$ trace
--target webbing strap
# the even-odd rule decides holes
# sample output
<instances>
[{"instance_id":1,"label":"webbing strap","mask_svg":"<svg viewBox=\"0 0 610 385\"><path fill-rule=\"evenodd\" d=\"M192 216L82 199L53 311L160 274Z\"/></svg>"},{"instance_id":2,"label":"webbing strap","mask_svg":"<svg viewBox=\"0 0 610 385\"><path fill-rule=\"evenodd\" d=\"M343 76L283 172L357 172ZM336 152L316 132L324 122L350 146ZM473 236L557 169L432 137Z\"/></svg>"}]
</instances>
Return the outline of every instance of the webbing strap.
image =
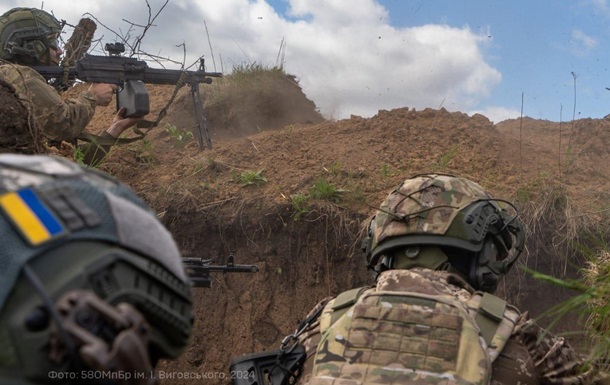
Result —
<instances>
[{"instance_id":1,"label":"webbing strap","mask_svg":"<svg viewBox=\"0 0 610 385\"><path fill-rule=\"evenodd\" d=\"M121 144L130 143L134 142L143 138L143 136L140 136L128 138L121 138L107 137L85 133L81 133L77 138L77 139L92 143L98 146L112 146L116 144Z\"/></svg>"},{"instance_id":2,"label":"webbing strap","mask_svg":"<svg viewBox=\"0 0 610 385\"><path fill-rule=\"evenodd\" d=\"M147 123L138 124L138 128L133 130L135 132L143 137L153 128L158 126L162 119L166 116L170 106L171 106L178 93L179 89L183 87L185 83L187 76L187 72L183 71L178 80L175 86L171 96L164 107L160 111L155 121L144 121ZM191 86L195 86L197 87L199 86L198 82ZM139 130L139 128L144 128L147 130L143 131Z\"/></svg>"},{"instance_id":3,"label":"webbing strap","mask_svg":"<svg viewBox=\"0 0 610 385\"><path fill-rule=\"evenodd\" d=\"M496 332L499 325L503 318L504 312L506 308L506 301L503 300L489 293L484 293L479 306L475 320L481 331L482 336L488 345L490 344Z\"/></svg>"}]
</instances>

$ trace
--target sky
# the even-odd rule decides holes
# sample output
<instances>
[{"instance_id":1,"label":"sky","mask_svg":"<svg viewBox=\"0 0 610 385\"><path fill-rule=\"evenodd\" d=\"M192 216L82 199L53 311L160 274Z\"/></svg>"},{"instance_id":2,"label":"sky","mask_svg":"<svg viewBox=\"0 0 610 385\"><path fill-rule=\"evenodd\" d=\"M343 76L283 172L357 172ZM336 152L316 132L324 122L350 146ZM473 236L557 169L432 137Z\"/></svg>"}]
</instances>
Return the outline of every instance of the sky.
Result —
<instances>
[{"instance_id":1,"label":"sky","mask_svg":"<svg viewBox=\"0 0 610 385\"><path fill-rule=\"evenodd\" d=\"M74 26L82 16L93 17L98 22L96 54L103 54L103 44L125 40L132 45L152 16L158 15L143 37L141 48L145 53L172 60L157 62L146 59L151 67L179 68L179 63L194 64L202 54L206 59L206 70L228 74L236 67L259 65L270 67L281 65L286 72L295 76L304 92L327 119L343 119L351 116L372 117L379 111L405 107L420 109L441 107L470 114L481 113L494 122L523 116L554 121L566 121L583 118L602 118L610 113L610 48L610 0L460 0L94 0L45 0L27 4L25 0L2 0L0 14L18 6L42 8ZM65 26L63 37L66 41L71 34L70 26Z\"/></svg>"}]
</instances>

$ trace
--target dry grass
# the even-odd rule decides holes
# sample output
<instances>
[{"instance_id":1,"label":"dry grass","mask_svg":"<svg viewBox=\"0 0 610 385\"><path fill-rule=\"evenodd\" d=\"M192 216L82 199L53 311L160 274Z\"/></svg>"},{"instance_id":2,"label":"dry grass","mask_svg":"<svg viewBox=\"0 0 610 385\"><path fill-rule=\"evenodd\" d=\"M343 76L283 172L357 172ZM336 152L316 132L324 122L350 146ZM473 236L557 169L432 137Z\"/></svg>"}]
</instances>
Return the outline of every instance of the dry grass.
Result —
<instances>
[{"instance_id":1,"label":"dry grass","mask_svg":"<svg viewBox=\"0 0 610 385\"><path fill-rule=\"evenodd\" d=\"M527 198L521 201L521 216L527 227L527 247L523 263L532 270L528 271L535 277L551 284L577 291L572 297L550 309L545 315L551 319L551 326L567 314L575 312L588 317L585 332L594 342L591 358L603 360L610 356L610 324L607 320L610 316L610 250L607 229L610 223L610 216L607 207L590 205L586 207L575 203L564 184L553 182L549 179L530 189ZM551 274L542 274L535 272L544 265L550 265ZM580 273L573 279L575 270Z\"/></svg>"},{"instance_id":2,"label":"dry grass","mask_svg":"<svg viewBox=\"0 0 610 385\"><path fill-rule=\"evenodd\" d=\"M610 316L610 303L608 299L610 298L610 249L600 250L596 258L589 261L584 272L585 281L590 288L590 297L587 304L591 312L588 322L589 331L595 339L597 344L596 347L598 355L606 358L606 370L610 369L608 359L610 356L610 323L607 321Z\"/></svg>"}]
</instances>

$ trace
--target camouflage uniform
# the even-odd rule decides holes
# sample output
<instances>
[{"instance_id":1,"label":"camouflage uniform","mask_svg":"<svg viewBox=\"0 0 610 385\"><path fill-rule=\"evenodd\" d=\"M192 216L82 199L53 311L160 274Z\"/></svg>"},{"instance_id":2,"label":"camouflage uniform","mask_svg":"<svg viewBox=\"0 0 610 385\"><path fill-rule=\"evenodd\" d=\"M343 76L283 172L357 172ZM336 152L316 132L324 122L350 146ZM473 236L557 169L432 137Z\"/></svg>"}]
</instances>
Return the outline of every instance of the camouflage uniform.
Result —
<instances>
[{"instance_id":1,"label":"camouflage uniform","mask_svg":"<svg viewBox=\"0 0 610 385\"><path fill-rule=\"evenodd\" d=\"M51 87L39 73L29 67L5 62L0 67L0 78L13 85L19 98L27 104L31 112L35 124L46 133L49 139L69 141L81 134L94 115L96 104L96 97L88 91L82 93L75 99L63 100L56 90Z\"/></svg>"},{"instance_id":2,"label":"camouflage uniform","mask_svg":"<svg viewBox=\"0 0 610 385\"><path fill-rule=\"evenodd\" d=\"M40 130L51 140L64 141L74 141L84 130L93 117L96 106L96 97L90 92L84 91L76 98L63 100L57 91L51 87L41 75L30 67L0 61L0 79L3 79L14 87L19 98L29 110L34 124ZM98 145L91 143L79 147L84 155L84 163L90 165L96 165L100 163L110 150L111 145L107 144ZM112 140L116 138L104 131L98 137Z\"/></svg>"},{"instance_id":3,"label":"camouflage uniform","mask_svg":"<svg viewBox=\"0 0 610 385\"><path fill-rule=\"evenodd\" d=\"M374 383L392 384L425 383L460 384L460 376L452 376L452 363L458 355L456 344L441 345L428 343L427 347L418 345L417 331L411 334L406 328L388 339L389 327L378 321L367 327L367 340L358 347L359 340L350 333L343 343L347 348L341 356L329 351L327 337L331 332L325 315L332 314L335 298L324 299L309 314L314 313L323 305L322 314L298 339L306 347L307 357L303 371L299 379L299 385L339 384L350 385ZM505 347L500 351L492 351L496 343L490 344L488 354L493 362L489 382L482 381L476 383L497 385L532 384L595 384L595 371L587 368L564 339L545 332L524 314L517 314L508 325L513 330L508 329L508 340L500 342ZM376 292L392 292L405 295L415 292L426 295L439 294L450 296L461 303L466 303L473 297L474 289L458 275L443 271L436 271L420 268L409 270L388 270L379 275L376 287L367 289L360 294L360 298ZM408 368L425 352L430 371L444 371L443 380L438 382L425 381ZM362 317L362 311L357 308L362 301L347 310L343 317L352 318ZM407 335L414 341L400 347L394 341L404 340ZM435 356L443 358L436 368L430 363ZM477 365L469 365L471 370L485 366L482 361ZM469 348L469 360L473 358L473 351ZM362 347L370 347L370 355ZM439 351L433 352L433 346ZM326 343L319 344L324 339Z\"/></svg>"}]
</instances>

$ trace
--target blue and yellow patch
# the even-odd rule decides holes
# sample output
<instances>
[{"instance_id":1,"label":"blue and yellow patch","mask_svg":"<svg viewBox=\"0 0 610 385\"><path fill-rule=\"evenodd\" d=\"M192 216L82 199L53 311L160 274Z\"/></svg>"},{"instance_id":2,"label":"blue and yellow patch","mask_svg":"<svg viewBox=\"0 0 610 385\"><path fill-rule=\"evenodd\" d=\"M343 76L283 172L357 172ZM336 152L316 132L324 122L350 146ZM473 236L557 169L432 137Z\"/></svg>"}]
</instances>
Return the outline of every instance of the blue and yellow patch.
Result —
<instances>
[{"instance_id":1,"label":"blue and yellow patch","mask_svg":"<svg viewBox=\"0 0 610 385\"><path fill-rule=\"evenodd\" d=\"M66 234L66 229L53 212L45 205L31 188L28 188L13 192L10 192L0 195L0 207L12 223L15 228L31 246L39 246Z\"/></svg>"}]
</instances>

